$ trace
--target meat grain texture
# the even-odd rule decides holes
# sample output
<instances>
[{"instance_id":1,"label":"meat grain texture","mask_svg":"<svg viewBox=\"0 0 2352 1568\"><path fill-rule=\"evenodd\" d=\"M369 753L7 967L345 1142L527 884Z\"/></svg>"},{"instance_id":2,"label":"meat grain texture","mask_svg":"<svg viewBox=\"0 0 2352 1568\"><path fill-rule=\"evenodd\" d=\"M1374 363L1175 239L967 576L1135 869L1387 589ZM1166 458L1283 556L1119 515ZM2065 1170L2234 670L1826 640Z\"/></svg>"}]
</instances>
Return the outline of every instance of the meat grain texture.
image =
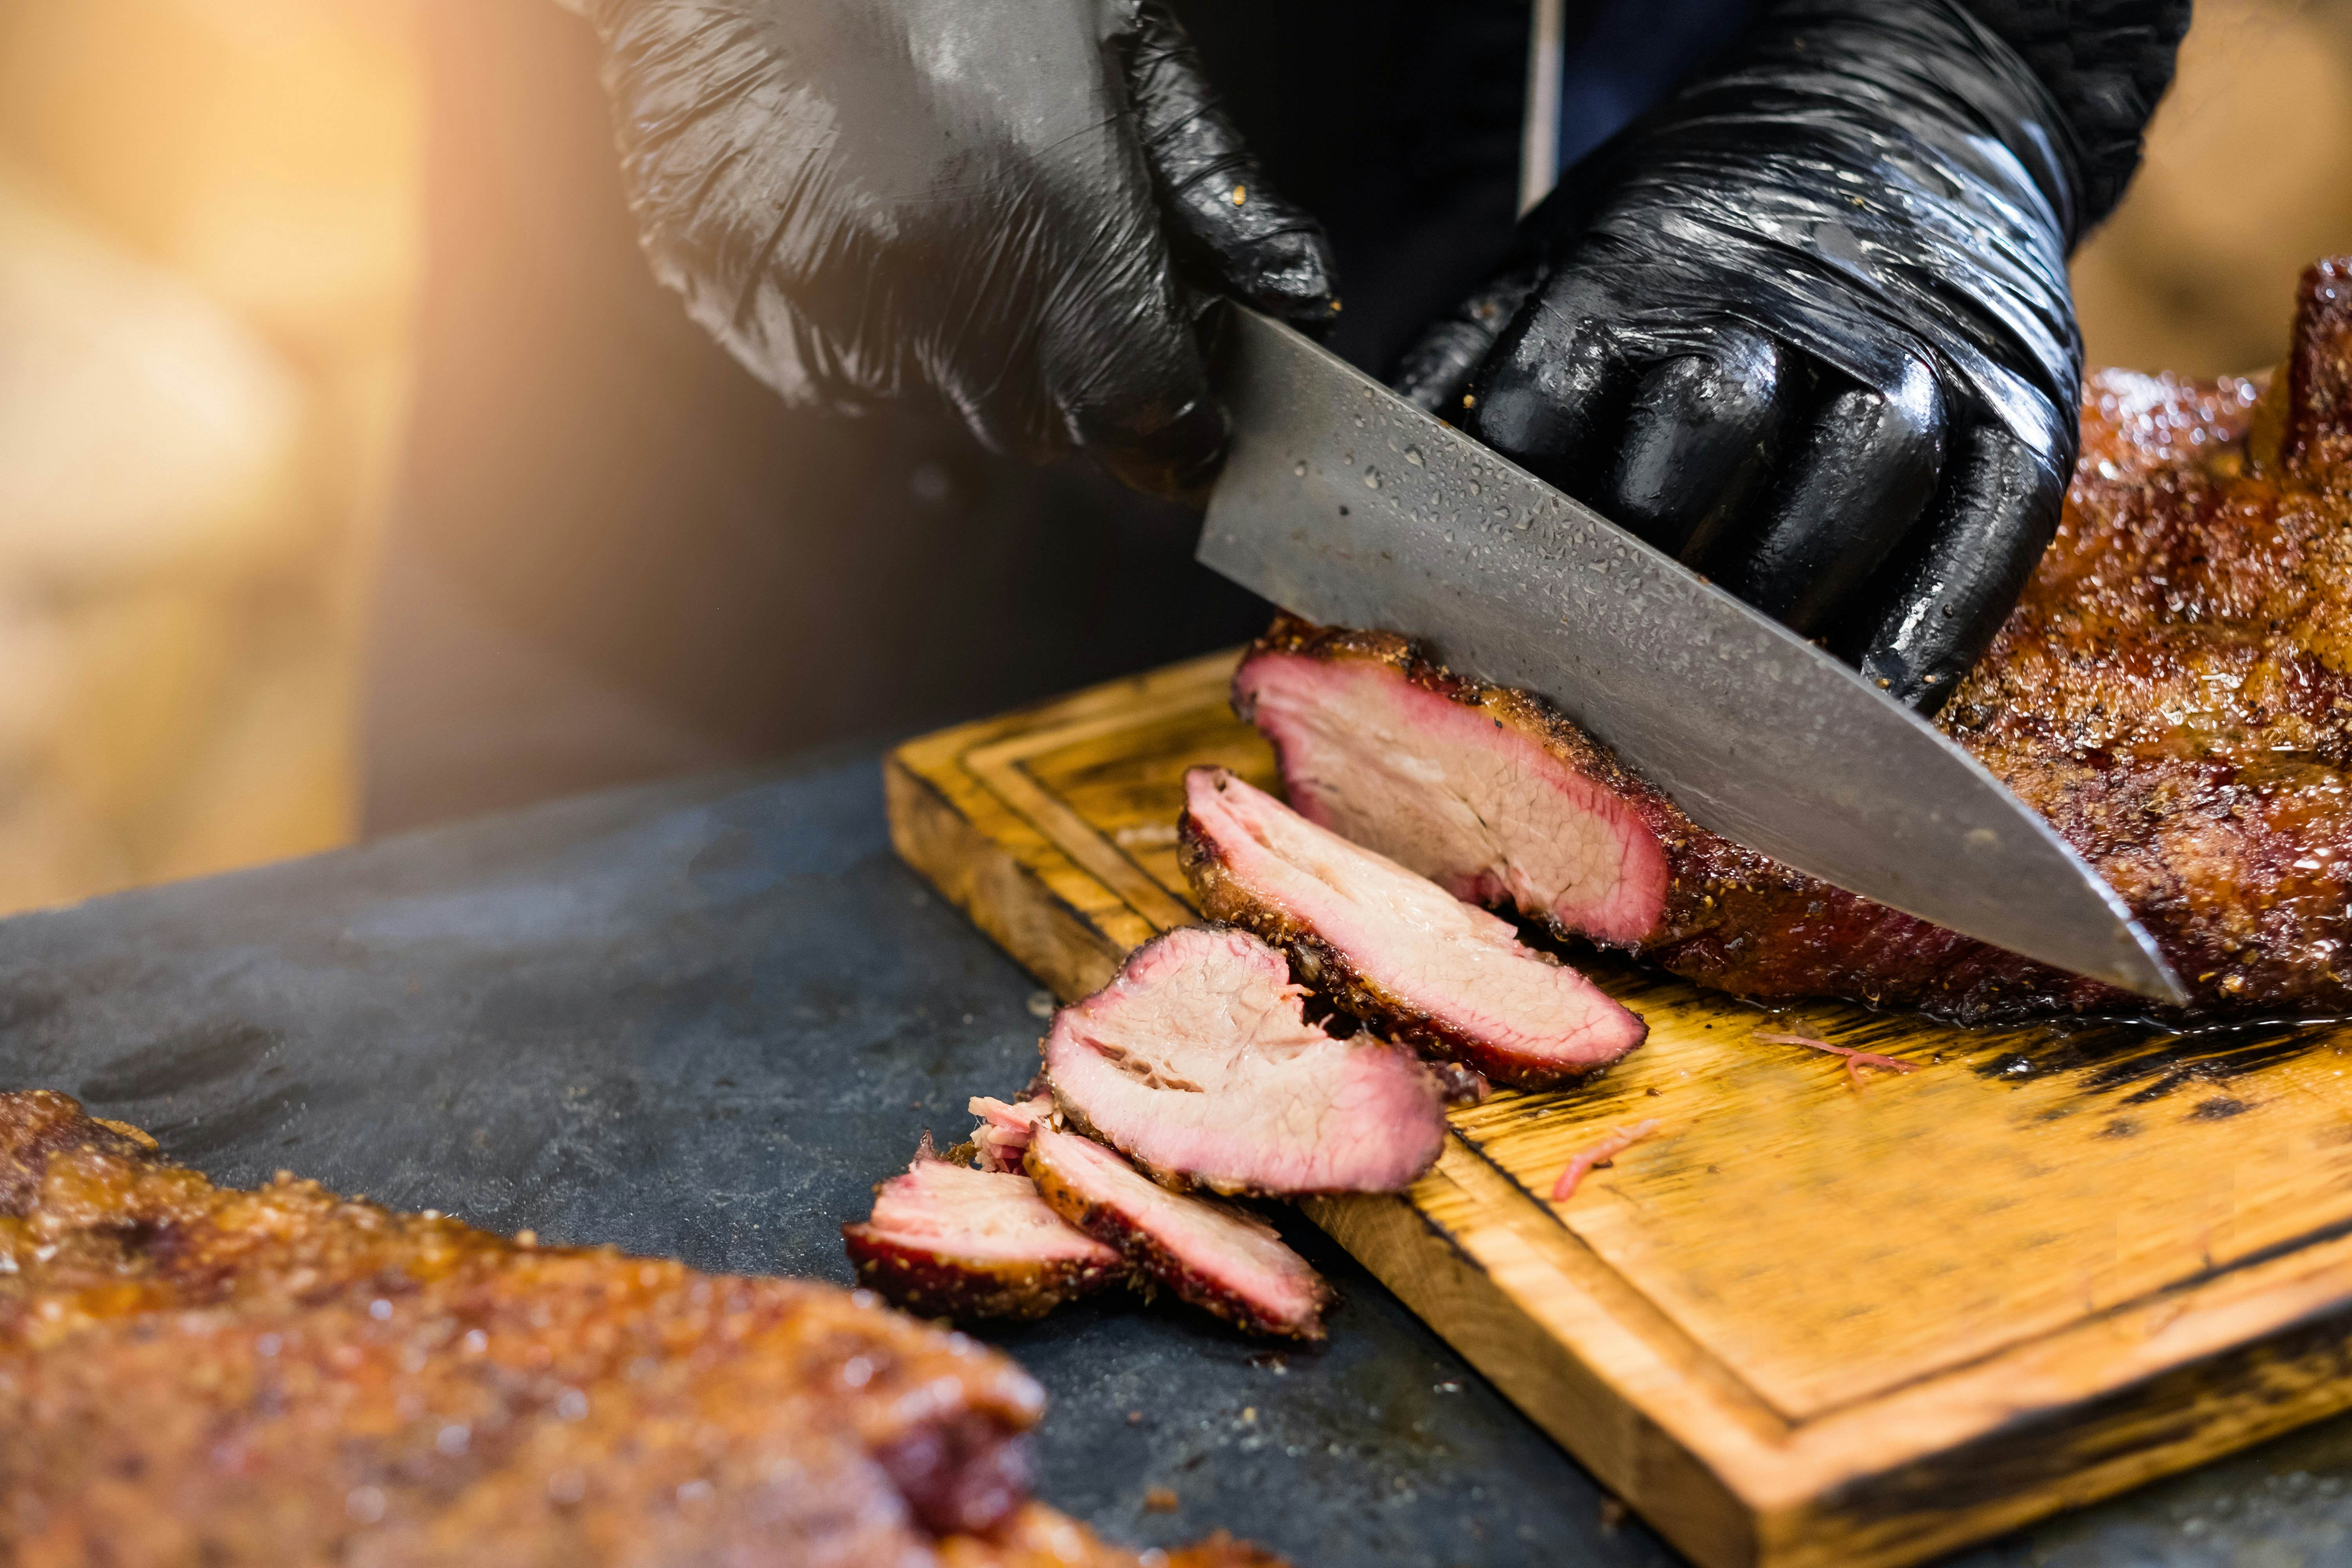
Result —
<instances>
[{"instance_id":1,"label":"meat grain texture","mask_svg":"<svg viewBox=\"0 0 2352 1568\"><path fill-rule=\"evenodd\" d=\"M1106 988L1058 1012L1041 1047L1051 1092L1069 1124L1119 1150L1167 1185L1262 1196L1402 1190L1434 1163L1445 1134L1443 1090L1436 1076L1402 1048L1364 1035L1340 1040L1304 1016L1305 997L1282 954L1251 933L1226 927L1172 930L1137 949Z\"/></svg>"},{"instance_id":2,"label":"meat grain texture","mask_svg":"<svg viewBox=\"0 0 2352 1568\"><path fill-rule=\"evenodd\" d=\"M706 1276L676 1262L597 1249L530 1247L434 1214L399 1215L285 1175L256 1191L226 1190L163 1160L143 1132L91 1119L66 1095L0 1093L0 1557L17 1568L161 1565L675 1565L740 1563L975 1568L1139 1563L1028 1498L1024 1432L1043 1413L1043 1392L1003 1355L893 1312L869 1296L807 1281ZM1193 1568L1271 1563L1254 1550L1219 1540L1170 1558Z\"/></svg>"},{"instance_id":3,"label":"meat grain texture","mask_svg":"<svg viewBox=\"0 0 2352 1568\"><path fill-rule=\"evenodd\" d=\"M2193 993L2195 1016L2352 1013L2352 260L2337 259L2305 273L2289 361L2268 380L2195 383L2110 371L2088 378L2080 461L2058 535L2002 633L1938 718L1939 725L2056 828L2127 901ZM1838 890L1700 828L1540 699L1449 675L1392 635L1320 629L1284 620L1253 648L1235 675L1235 707L1275 743L1289 800L1304 816L1476 901L1512 906L1563 932L1632 950L1699 983L1760 998L1835 995L1922 1008L1970 1023L2059 1011L2141 1011L2146 1005L2096 982L2068 975Z\"/></svg>"},{"instance_id":4,"label":"meat grain texture","mask_svg":"<svg viewBox=\"0 0 2352 1568\"><path fill-rule=\"evenodd\" d=\"M1553 955L1526 947L1507 922L1458 898L1427 879L1316 825L1223 768L1194 768L1185 777L1187 807L1180 823L1181 861L1203 914L1252 931L1289 955L1294 973L1322 995L1386 1037L1458 1060L1499 1081L1528 1089L1553 1087L1614 1061L1641 1043L1647 1029L1638 1017Z\"/></svg>"},{"instance_id":5,"label":"meat grain texture","mask_svg":"<svg viewBox=\"0 0 2352 1568\"><path fill-rule=\"evenodd\" d=\"M1228 1204L1169 1190L1147 1179L1118 1153L1075 1133L1041 1126L1026 1152L1026 1169L1046 1204L1076 1228L1118 1249L1147 1280L1249 1332L1309 1341L1324 1339L1323 1314L1333 1297L1326 1282L1262 1217Z\"/></svg>"}]
</instances>

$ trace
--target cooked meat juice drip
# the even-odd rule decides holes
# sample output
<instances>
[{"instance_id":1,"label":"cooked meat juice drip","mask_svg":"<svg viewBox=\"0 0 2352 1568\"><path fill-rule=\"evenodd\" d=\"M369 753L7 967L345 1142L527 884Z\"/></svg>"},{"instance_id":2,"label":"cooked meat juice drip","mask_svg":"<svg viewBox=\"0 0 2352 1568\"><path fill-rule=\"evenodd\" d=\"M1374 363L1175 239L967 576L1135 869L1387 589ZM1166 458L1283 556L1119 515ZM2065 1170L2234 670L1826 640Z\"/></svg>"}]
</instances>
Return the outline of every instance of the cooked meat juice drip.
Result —
<instances>
[{"instance_id":1,"label":"cooked meat juice drip","mask_svg":"<svg viewBox=\"0 0 2352 1568\"><path fill-rule=\"evenodd\" d=\"M2079 464L2058 536L2003 631L1937 721L2084 854L2147 927L2206 1016L2352 1013L2352 262L2330 261L2305 276L2291 359L2261 401L2249 381L2196 384L2105 371L2088 378ZM1234 703L1276 745L1289 801L1305 816L1465 895L1649 957L1698 982L1758 998L1844 995L1978 1021L2051 1012L2141 1010L2145 1004L1844 893L1699 828L1540 700L1448 675L1394 636L1321 630L1285 619L1253 648L1235 675Z\"/></svg>"},{"instance_id":2,"label":"cooked meat juice drip","mask_svg":"<svg viewBox=\"0 0 2352 1568\"><path fill-rule=\"evenodd\" d=\"M1045 1203L1027 1176L1017 1172L991 1173L930 1157L926 1150L904 1173L878 1185L870 1219L843 1227L845 1243L863 1283L912 1311L959 1318L1040 1318L1060 1304L1118 1282L1126 1271L1118 1252L1071 1227Z\"/></svg>"},{"instance_id":3,"label":"cooked meat juice drip","mask_svg":"<svg viewBox=\"0 0 2352 1568\"><path fill-rule=\"evenodd\" d=\"M1387 858L1304 819L1281 803L1222 768L1195 768L1186 775L1186 811L1181 825L1182 864L1204 914L1249 929L1290 954L1294 972L1322 994L1386 1036L1461 1060L1499 1081L1523 1088L1550 1087L1614 1060L1641 1043L1647 1030L1638 1018L1571 969L1518 942L1512 926Z\"/></svg>"},{"instance_id":4,"label":"cooked meat juice drip","mask_svg":"<svg viewBox=\"0 0 2352 1568\"><path fill-rule=\"evenodd\" d=\"M1322 1313L1331 1299L1328 1287L1265 1220L1223 1203L1173 1192L1153 1184L1111 1150L1074 1133L1041 1127L1027 1152L1027 1169L1046 1202L1075 1226L1118 1249L1145 1277L1186 1300L1253 1332L1307 1340L1323 1339Z\"/></svg>"},{"instance_id":5,"label":"cooked meat juice drip","mask_svg":"<svg viewBox=\"0 0 2352 1568\"><path fill-rule=\"evenodd\" d=\"M143 1132L89 1117L64 1094L0 1092L0 1554L19 1566L194 1563L299 1568L359 1562L423 1568L588 1568L628 1563L949 1563L962 1568L1141 1568L1141 1561L1027 1497L1025 1433L1044 1410L1043 1391L1004 1355L885 1308L870 1295L809 1281L703 1275L672 1260L522 1244L436 1214L399 1215L286 1175L255 1191L226 1190L163 1160ZM1166 1554L1171 1568L1273 1568L1277 1560L1222 1537Z\"/></svg>"},{"instance_id":6,"label":"cooked meat juice drip","mask_svg":"<svg viewBox=\"0 0 2352 1568\"><path fill-rule=\"evenodd\" d=\"M1109 986L1057 1014L1042 1047L1052 1094L1073 1126L1094 1133L1169 1184L1263 1195L1401 1190L1433 1164L1444 1137L1443 1094L1437 1078L1406 1051L1364 1034L1340 1041L1304 1018L1303 997L1283 955L1249 932L1222 928L1181 928L1138 948Z\"/></svg>"},{"instance_id":7,"label":"cooked meat juice drip","mask_svg":"<svg viewBox=\"0 0 2352 1568\"><path fill-rule=\"evenodd\" d=\"M1656 1119L1645 1119L1635 1123L1612 1130L1596 1142L1573 1155L1556 1181L1549 1196L1553 1203L1564 1203L1573 1196L1583 1178L1594 1168L1611 1163L1615 1157L1639 1142L1654 1134L1662 1123Z\"/></svg>"}]
</instances>

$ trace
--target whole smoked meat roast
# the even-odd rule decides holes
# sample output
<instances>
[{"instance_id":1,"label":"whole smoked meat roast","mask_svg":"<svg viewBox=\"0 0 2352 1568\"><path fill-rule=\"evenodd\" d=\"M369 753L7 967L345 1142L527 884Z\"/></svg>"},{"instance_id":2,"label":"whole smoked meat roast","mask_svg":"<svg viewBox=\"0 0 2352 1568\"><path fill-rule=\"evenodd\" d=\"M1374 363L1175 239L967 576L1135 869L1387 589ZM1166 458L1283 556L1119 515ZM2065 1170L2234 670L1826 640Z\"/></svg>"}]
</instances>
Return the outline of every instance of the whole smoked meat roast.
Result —
<instances>
[{"instance_id":1,"label":"whole smoked meat roast","mask_svg":"<svg viewBox=\"0 0 2352 1568\"><path fill-rule=\"evenodd\" d=\"M2268 379L2200 383L2109 371L2087 378L2081 455L2058 535L1998 640L1938 715L1937 723L2059 831L2130 904L2209 1016L2352 1013L2346 944L2352 940L2352 258L2336 258L2304 275L2288 361ZM1248 651L1234 679L1234 706L1274 742L1289 802L1303 815L1475 901L1509 906L1554 930L1630 950L1700 984L1760 998L1841 995L1976 1022L2065 1011L2143 1011L2143 1002L1844 893L1700 828L1541 699L1450 675L1393 635L1317 628L1285 619Z\"/></svg>"},{"instance_id":2,"label":"whole smoked meat roast","mask_svg":"<svg viewBox=\"0 0 2352 1568\"><path fill-rule=\"evenodd\" d=\"M555 1568L749 1563L903 1568L1139 1568L1139 1559L1028 1498L1025 1437L1045 1405L1040 1388L1004 1355L828 1284L704 1275L677 1262L499 1237L435 1213L400 1215L285 1175L254 1191L227 1190L163 1160L143 1132L91 1118L64 1094L0 1092L0 1556L14 1568L198 1563L297 1568L338 1563ZM1165 1555L1173 1568L1240 1568L1274 1560L1223 1539Z\"/></svg>"}]
</instances>

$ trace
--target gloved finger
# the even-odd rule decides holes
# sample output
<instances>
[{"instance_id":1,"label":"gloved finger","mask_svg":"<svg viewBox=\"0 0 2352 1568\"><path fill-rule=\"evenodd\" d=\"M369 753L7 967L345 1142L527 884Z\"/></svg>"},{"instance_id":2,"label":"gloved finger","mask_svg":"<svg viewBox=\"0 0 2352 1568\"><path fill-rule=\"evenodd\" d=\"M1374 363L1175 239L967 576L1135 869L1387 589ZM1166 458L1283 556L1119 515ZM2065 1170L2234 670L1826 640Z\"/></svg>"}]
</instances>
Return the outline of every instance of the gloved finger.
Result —
<instances>
[{"instance_id":1,"label":"gloved finger","mask_svg":"<svg viewBox=\"0 0 2352 1568\"><path fill-rule=\"evenodd\" d=\"M1908 370L1891 392L1855 387L1834 395L1801 437L1767 501L1760 527L1752 537L1729 542L1730 558L1717 568L1717 579L1731 592L1803 635L1811 637L1848 603L1920 516L1932 495L1942 458L1946 405L1928 366L1911 359Z\"/></svg>"},{"instance_id":2,"label":"gloved finger","mask_svg":"<svg viewBox=\"0 0 2352 1568\"><path fill-rule=\"evenodd\" d=\"M1476 369L1535 286L1536 270L1528 268L1505 275L1470 297L1458 310L1432 325L1401 358L1391 385L1403 398L1440 418L1459 422L1462 415L1461 398Z\"/></svg>"},{"instance_id":3,"label":"gloved finger","mask_svg":"<svg viewBox=\"0 0 2352 1568\"><path fill-rule=\"evenodd\" d=\"M1707 551L1727 524L1747 509L1766 472L1784 406L1781 352L1772 341L1746 328L1717 328L1705 352L1681 355L1648 369L1635 390L1610 479L1593 500L1606 515L1671 555L1696 559Z\"/></svg>"},{"instance_id":4,"label":"gloved finger","mask_svg":"<svg viewBox=\"0 0 2352 1568\"><path fill-rule=\"evenodd\" d=\"M1070 443L1085 450L1126 486L1171 500L1195 499L1204 491L1220 463L1230 434L1229 417L1212 394L1204 360L1165 254L1112 286L1074 292L1041 335L1042 379ZM1116 254L1147 254L1119 246Z\"/></svg>"},{"instance_id":5,"label":"gloved finger","mask_svg":"<svg viewBox=\"0 0 2352 1568\"><path fill-rule=\"evenodd\" d=\"M1580 498L1591 493L1591 475L1617 427L1628 379L1620 344L1604 321L1538 295L1505 331L1461 400L1468 432L1538 477Z\"/></svg>"},{"instance_id":6,"label":"gloved finger","mask_svg":"<svg viewBox=\"0 0 2352 1568\"><path fill-rule=\"evenodd\" d=\"M1927 518L1889 559L1864 594L1862 607L1834 642L1838 651L1897 700L1932 715L1992 641L2054 534L2063 508L2066 481L2050 458L1989 420L1954 440L1951 459Z\"/></svg>"},{"instance_id":7,"label":"gloved finger","mask_svg":"<svg viewBox=\"0 0 2352 1568\"><path fill-rule=\"evenodd\" d=\"M1182 26L1162 0L1142 0L1125 46L1129 90L1146 161L1150 168L1171 244L1182 263L1201 282L1307 330L1321 331L1339 310L1330 243L1316 218L1273 190L1206 79Z\"/></svg>"}]
</instances>

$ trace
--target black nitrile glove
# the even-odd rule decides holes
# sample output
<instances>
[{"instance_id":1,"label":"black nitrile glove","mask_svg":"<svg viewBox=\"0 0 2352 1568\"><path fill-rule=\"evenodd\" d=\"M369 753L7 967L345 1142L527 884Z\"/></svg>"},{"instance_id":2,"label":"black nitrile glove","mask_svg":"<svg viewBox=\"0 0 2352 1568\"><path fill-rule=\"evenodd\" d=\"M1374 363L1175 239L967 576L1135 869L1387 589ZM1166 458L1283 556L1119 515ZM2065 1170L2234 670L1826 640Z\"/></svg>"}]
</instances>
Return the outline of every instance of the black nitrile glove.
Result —
<instances>
[{"instance_id":1,"label":"black nitrile glove","mask_svg":"<svg viewBox=\"0 0 2352 1568\"><path fill-rule=\"evenodd\" d=\"M1519 253L1498 279L1418 343L1400 370L1400 389L1807 636L1821 637L1899 699L1933 712L1991 639L2053 534L2076 451L2082 353L2064 267L2073 241L2119 196L2187 20L2187 0L2072 0L2084 31L2067 35L2063 0L2030 6L2004 0L1790 0L1772 5L1729 54L1581 166L1523 224Z\"/></svg>"},{"instance_id":2,"label":"black nitrile glove","mask_svg":"<svg viewBox=\"0 0 2352 1568\"><path fill-rule=\"evenodd\" d=\"M1193 334L1194 287L1223 291L1300 324L1320 325L1334 310L1327 242L1313 220L1270 191L1202 78L1181 28L1160 0L582 0L602 37L628 195L657 274L735 356L793 403L856 412L924 386L944 396L989 447L1038 459L1081 448L1129 485L1162 496L1195 491L1213 472L1228 434Z\"/></svg>"}]
</instances>

